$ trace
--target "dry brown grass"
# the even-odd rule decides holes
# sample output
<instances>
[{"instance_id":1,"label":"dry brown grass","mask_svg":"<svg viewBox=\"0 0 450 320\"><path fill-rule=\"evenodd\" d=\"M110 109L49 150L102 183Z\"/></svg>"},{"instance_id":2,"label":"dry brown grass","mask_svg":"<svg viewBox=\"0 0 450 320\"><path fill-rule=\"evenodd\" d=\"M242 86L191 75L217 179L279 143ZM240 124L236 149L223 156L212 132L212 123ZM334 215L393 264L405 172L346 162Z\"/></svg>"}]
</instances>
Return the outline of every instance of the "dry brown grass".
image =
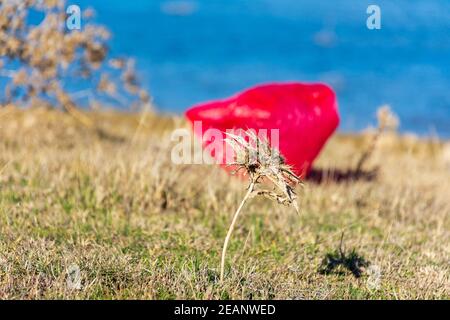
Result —
<instances>
[{"instance_id":1,"label":"dry brown grass","mask_svg":"<svg viewBox=\"0 0 450 320\"><path fill-rule=\"evenodd\" d=\"M223 239L234 211L241 200L246 184L212 166L175 166L170 161L170 133L173 127L186 125L180 119L148 115L144 122L137 115L106 112L89 115L100 129L87 129L65 113L40 109L21 111L11 108L0 108L0 298L201 298L273 298L277 299L320 298L385 298L392 299L419 298L449 299L450 169L448 165L448 149L439 142L424 142L414 137L382 136L364 169L379 166L378 175L351 173L370 138L366 136L338 135L332 139L318 161L313 178L306 182L301 192L300 215L268 200L254 199L249 202L230 243L226 280L218 282L218 268ZM81 269L81 290L67 287L67 271L74 263ZM324 264L336 263L328 272L322 272ZM352 267L360 268L361 274L358 278L351 271ZM374 269L381 272L380 278L374 279ZM342 254L338 251L343 233Z\"/></svg>"}]
</instances>

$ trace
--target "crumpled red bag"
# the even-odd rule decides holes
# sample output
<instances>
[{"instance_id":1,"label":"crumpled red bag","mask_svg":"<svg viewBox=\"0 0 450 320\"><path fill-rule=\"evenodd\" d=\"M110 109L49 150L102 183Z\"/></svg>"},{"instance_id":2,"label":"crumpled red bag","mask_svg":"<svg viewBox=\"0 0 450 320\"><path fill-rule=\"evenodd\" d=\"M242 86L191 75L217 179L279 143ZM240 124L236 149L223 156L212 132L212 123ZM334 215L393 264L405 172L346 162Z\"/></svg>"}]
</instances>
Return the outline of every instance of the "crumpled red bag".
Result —
<instances>
[{"instance_id":1,"label":"crumpled red bag","mask_svg":"<svg viewBox=\"0 0 450 320\"><path fill-rule=\"evenodd\" d=\"M196 121L202 121L202 132L195 132L195 134L202 137L204 132L210 128L215 128L224 132L228 129L279 129L279 148L287 163L293 167L293 171L299 176L304 177L308 174L314 161L329 138L339 125L338 107L335 93L329 86L322 84L286 83L284 84L268 84L255 87L229 98L205 103L194 106L187 110L186 117L192 124Z\"/></svg>"}]
</instances>

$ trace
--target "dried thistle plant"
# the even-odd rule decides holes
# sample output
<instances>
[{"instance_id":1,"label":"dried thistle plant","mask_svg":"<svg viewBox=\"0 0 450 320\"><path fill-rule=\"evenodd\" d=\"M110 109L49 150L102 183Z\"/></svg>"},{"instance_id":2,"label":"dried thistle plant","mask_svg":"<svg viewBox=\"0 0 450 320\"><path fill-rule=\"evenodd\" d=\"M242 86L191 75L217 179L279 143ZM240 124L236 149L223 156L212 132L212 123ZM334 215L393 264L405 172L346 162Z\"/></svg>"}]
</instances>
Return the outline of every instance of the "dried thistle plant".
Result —
<instances>
[{"instance_id":1,"label":"dried thistle plant","mask_svg":"<svg viewBox=\"0 0 450 320\"><path fill-rule=\"evenodd\" d=\"M384 105L377 110L377 114L378 126L367 148L360 158L357 164L356 168L356 172L361 172L364 165L375 151L378 142L383 133L387 131L395 132L399 125L399 119L397 115L393 113L388 105Z\"/></svg>"},{"instance_id":2,"label":"dried thistle plant","mask_svg":"<svg viewBox=\"0 0 450 320\"><path fill-rule=\"evenodd\" d=\"M224 242L221 259L220 280L223 281L224 276L225 260L228 243L239 215L245 203L251 198L260 195L275 201L281 204L294 207L298 214L299 209L296 201L297 197L294 190L295 186L301 183L300 179L293 173L291 167L286 164L282 156L278 150L271 147L267 139L260 137L252 130L248 130L244 132L248 138L248 142L243 136L230 133L226 133L227 137L224 141L234 150L235 156L234 162L227 164L236 168L235 173L243 170L245 175L248 175L249 183L245 196L234 214ZM263 182L268 182L273 186L272 190L266 189L267 184Z\"/></svg>"}]
</instances>

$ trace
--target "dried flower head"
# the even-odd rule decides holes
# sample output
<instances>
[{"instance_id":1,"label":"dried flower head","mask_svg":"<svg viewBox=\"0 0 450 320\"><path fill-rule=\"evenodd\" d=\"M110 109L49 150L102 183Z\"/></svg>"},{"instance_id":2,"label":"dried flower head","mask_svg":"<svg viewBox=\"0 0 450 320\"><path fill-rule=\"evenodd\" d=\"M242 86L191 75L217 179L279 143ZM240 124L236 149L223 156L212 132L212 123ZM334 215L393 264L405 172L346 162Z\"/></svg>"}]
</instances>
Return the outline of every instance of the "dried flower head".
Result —
<instances>
[{"instance_id":1,"label":"dried flower head","mask_svg":"<svg viewBox=\"0 0 450 320\"><path fill-rule=\"evenodd\" d=\"M384 105L377 110L377 114L378 126L374 135L373 136L371 141L367 148L362 154L357 164L356 168L356 172L358 173L362 172L363 166L370 158L374 152L377 146L377 144L382 134L387 131L395 132L397 130L400 123L398 116L392 111L389 105Z\"/></svg>"},{"instance_id":2,"label":"dried flower head","mask_svg":"<svg viewBox=\"0 0 450 320\"><path fill-rule=\"evenodd\" d=\"M399 125L399 119L397 115L392 112L390 106L388 105L384 105L377 110L377 114L378 124L379 130L389 130L393 131L397 130L397 129Z\"/></svg>"},{"instance_id":3,"label":"dried flower head","mask_svg":"<svg viewBox=\"0 0 450 320\"><path fill-rule=\"evenodd\" d=\"M276 201L281 204L292 206L299 212L298 205L296 201L296 195L293 187L301 182L299 177L294 174L290 166L286 164L284 159L278 150L272 147L265 137L260 137L252 130L248 130L244 133L249 137L248 142L243 136L227 133L228 138L225 139L226 143L231 146L235 153L235 162L228 165L237 167L236 172L243 170L249 177L250 185L254 185L255 190L252 191L251 197L260 195ZM274 186L273 190L258 189L258 185L265 180L271 182Z\"/></svg>"}]
</instances>

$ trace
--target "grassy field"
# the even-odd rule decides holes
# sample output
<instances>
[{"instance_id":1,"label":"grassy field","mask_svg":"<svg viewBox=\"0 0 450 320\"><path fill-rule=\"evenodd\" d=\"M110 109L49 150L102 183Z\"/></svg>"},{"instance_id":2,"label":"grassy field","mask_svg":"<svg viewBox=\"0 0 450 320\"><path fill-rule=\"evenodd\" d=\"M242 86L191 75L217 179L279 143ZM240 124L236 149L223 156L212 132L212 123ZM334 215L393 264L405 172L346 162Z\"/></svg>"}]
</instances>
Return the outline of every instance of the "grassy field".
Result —
<instances>
[{"instance_id":1,"label":"grassy field","mask_svg":"<svg viewBox=\"0 0 450 320\"><path fill-rule=\"evenodd\" d=\"M170 162L170 134L174 127L186 126L183 120L149 114L145 116L105 112L88 115L96 122L96 130L85 128L69 115L44 109L21 111L4 107L0 112L0 298L52 299L57 298L120 299L224 298L237 299L363 299L450 298L450 148L439 141L423 141L411 136L383 136L362 175L351 172L369 141L370 135L337 135L329 143L317 162L315 172L298 191L301 213L258 198L252 199L244 209L230 243L227 259L227 276L223 283L218 282L220 252L231 217L245 192L246 184L213 166L177 166Z\"/></svg>"}]
</instances>

